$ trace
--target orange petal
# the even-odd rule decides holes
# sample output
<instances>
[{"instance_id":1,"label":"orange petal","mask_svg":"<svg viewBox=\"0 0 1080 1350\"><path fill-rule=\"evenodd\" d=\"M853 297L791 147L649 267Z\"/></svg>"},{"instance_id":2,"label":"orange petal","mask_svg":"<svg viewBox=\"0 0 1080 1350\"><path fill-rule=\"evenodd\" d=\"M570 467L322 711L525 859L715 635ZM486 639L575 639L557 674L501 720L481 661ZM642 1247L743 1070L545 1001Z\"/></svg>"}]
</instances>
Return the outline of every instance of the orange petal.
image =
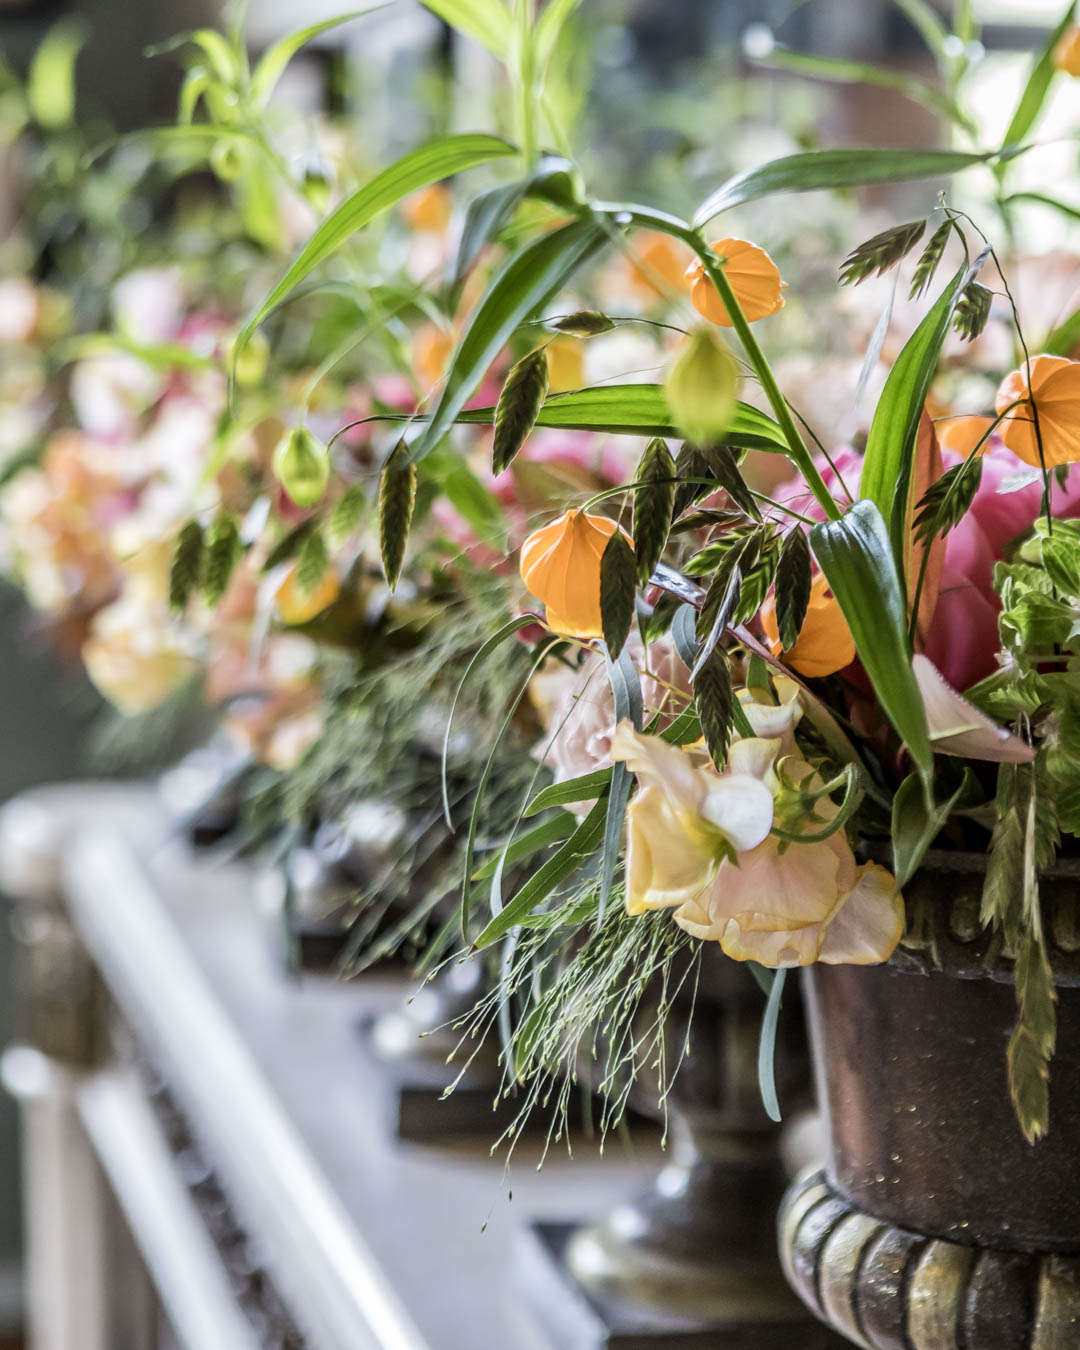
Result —
<instances>
[{"instance_id":1,"label":"orange petal","mask_svg":"<svg viewBox=\"0 0 1080 1350\"><path fill-rule=\"evenodd\" d=\"M749 241L730 238L715 242L710 246L719 256L724 273L747 320L752 322L776 313L784 304L782 293L784 286L775 263L765 251ZM692 304L709 320L723 326L731 326L731 320L720 296L699 259L694 261L686 271L686 279L690 287Z\"/></svg>"},{"instance_id":2,"label":"orange petal","mask_svg":"<svg viewBox=\"0 0 1080 1350\"><path fill-rule=\"evenodd\" d=\"M1080 362L1043 354L1036 357L1003 379L996 398L996 409L1000 413L1018 403L1004 418L1001 425L1002 440L1020 459L1034 467L1052 468L1080 460Z\"/></svg>"},{"instance_id":3,"label":"orange petal","mask_svg":"<svg viewBox=\"0 0 1080 1350\"><path fill-rule=\"evenodd\" d=\"M795 645L784 653L780 643L774 597L768 597L762 606L760 616L765 635L774 655L782 658L786 664L807 678L819 678L836 672L851 664L855 657L855 644L839 606L823 574L819 573L814 578L805 620Z\"/></svg>"}]
</instances>

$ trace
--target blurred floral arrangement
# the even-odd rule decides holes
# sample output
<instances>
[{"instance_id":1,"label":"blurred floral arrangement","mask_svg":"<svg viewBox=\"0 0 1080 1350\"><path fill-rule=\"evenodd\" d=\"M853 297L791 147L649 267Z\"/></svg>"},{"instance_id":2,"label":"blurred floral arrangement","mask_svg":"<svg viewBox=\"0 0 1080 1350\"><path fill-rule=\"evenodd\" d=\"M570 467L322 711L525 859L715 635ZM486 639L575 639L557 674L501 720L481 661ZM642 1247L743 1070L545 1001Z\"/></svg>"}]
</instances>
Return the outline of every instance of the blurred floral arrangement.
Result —
<instances>
[{"instance_id":1,"label":"blurred floral arrangement","mask_svg":"<svg viewBox=\"0 0 1080 1350\"><path fill-rule=\"evenodd\" d=\"M439 910L428 969L458 942L501 954L491 989L462 1028L465 1047L496 1027L525 1113L549 1098L551 1074L588 1062L616 1122L638 1062L664 1058L665 1009L706 949L751 965L767 994L761 1058L762 1093L775 1115L770 1041L788 967L887 961L905 933L903 891L934 846L987 853L983 916L1015 954L1018 1021L1008 1052L1009 1087L1029 1139L1046 1130L1055 1002L1038 901L1038 877L1080 831L1075 613L1080 601L1080 509L1070 466L1080 455L1080 269L1072 253L1025 257L1017 219L1029 206L1075 212L1048 192L1035 205L1010 186L1055 81L1075 73L1078 43L1071 4L1034 64L1003 139L985 146L963 102L972 31L951 32L922 5L903 4L940 66L939 84L904 78L902 92L938 109L955 140L951 149L810 149L744 169L712 189L689 220L641 203L594 200L573 158L563 99L576 0L427 0L428 7L504 64L513 140L486 133L440 134L375 172L346 127L278 120L269 96L288 59L327 24L284 39L250 67L240 33L194 32L177 44L189 57L177 124L135 139L157 167L216 178L211 206L177 220L152 261L124 256L93 329L54 318L49 289L26 276L9 279L4 334L29 372L3 391L27 429L0 499L12 568L35 606L79 627L87 671L119 708L137 713L193 677L255 762L251 837L289 838L385 793L457 831L416 924ZM832 313L809 308L803 323L845 333L842 349L805 342L772 362L758 338L799 295L765 248L713 222L784 194L953 178L970 170L989 182L986 231L948 199L849 251ZM770 49L761 58L816 77L893 83L901 76ZM664 989L649 1032L633 1026L644 993Z\"/></svg>"}]
</instances>

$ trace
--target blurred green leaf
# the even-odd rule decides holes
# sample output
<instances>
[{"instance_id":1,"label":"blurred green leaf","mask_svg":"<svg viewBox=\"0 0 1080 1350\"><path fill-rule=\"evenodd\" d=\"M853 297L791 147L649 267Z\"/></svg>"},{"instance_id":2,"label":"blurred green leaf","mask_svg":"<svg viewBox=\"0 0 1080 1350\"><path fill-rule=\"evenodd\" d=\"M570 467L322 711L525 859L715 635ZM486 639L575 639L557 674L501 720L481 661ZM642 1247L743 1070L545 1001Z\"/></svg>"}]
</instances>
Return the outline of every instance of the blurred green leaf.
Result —
<instances>
[{"instance_id":1,"label":"blurred green leaf","mask_svg":"<svg viewBox=\"0 0 1080 1350\"><path fill-rule=\"evenodd\" d=\"M594 220L586 219L573 222L537 239L510 258L493 279L479 305L452 360L438 403L424 432L412 449L413 459L418 461L431 451L451 427L487 373L495 358L521 323L556 294L584 262L606 242L606 234Z\"/></svg>"},{"instance_id":2,"label":"blurred green leaf","mask_svg":"<svg viewBox=\"0 0 1080 1350\"><path fill-rule=\"evenodd\" d=\"M438 17L451 26L473 37L491 50L496 56L503 57L508 54L513 31L510 13L500 0L422 0L423 4Z\"/></svg>"},{"instance_id":3,"label":"blurred green leaf","mask_svg":"<svg viewBox=\"0 0 1080 1350\"><path fill-rule=\"evenodd\" d=\"M888 149L870 147L813 151L775 160L737 175L727 181L703 203L695 215L693 225L700 229L718 215L738 205L778 193L857 187L883 183L945 177L972 166L1001 158L1004 152L968 152L944 150Z\"/></svg>"},{"instance_id":4,"label":"blurred green leaf","mask_svg":"<svg viewBox=\"0 0 1080 1350\"><path fill-rule=\"evenodd\" d=\"M1071 0L1055 28L1050 33L1046 42L1034 61L1017 106L1004 136L1003 145L1007 147L1019 144L1028 133L1042 110L1055 72L1053 57L1056 46L1073 20L1076 7L1075 0Z\"/></svg>"},{"instance_id":5,"label":"blurred green leaf","mask_svg":"<svg viewBox=\"0 0 1080 1350\"><path fill-rule=\"evenodd\" d=\"M309 25L280 39L265 51L256 65L252 74L250 91L253 102L260 106L265 105L292 58L307 44L326 31L386 6L389 0L378 3Z\"/></svg>"},{"instance_id":6,"label":"blurred green leaf","mask_svg":"<svg viewBox=\"0 0 1080 1350\"><path fill-rule=\"evenodd\" d=\"M75 112L75 67L77 58L88 37L88 30L82 23L64 21L50 28L38 46L27 71L26 98L33 117L40 126L51 131L72 124Z\"/></svg>"},{"instance_id":7,"label":"blurred green leaf","mask_svg":"<svg viewBox=\"0 0 1080 1350\"><path fill-rule=\"evenodd\" d=\"M378 174L362 188L345 200L313 234L296 260L238 335L234 348L234 361L262 320L274 309L320 264L335 253L348 238L380 214L414 191L482 163L514 153L514 148L499 138L482 134L464 134L437 138L410 152Z\"/></svg>"}]
</instances>

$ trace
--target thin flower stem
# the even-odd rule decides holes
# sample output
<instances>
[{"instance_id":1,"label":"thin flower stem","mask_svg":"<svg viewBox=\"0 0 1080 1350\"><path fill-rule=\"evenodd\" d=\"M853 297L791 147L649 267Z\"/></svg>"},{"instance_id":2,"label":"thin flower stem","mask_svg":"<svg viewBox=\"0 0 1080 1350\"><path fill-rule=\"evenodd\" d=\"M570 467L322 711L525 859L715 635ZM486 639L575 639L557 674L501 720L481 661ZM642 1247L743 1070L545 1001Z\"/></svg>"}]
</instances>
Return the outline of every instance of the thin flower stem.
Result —
<instances>
[{"instance_id":1,"label":"thin flower stem","mask_svg":"<svg viewBox=\"0 0 1080 1350\"><path fill-rule=\"evenodd\" d=\"M692 232L693 245L707 274L719 293L732 324L757 375L787 442L790 457L831 521L841 519L842 512L829 491L797 427L767 359L757 341L721 266L700 234Z\"/></svg>"}]
</instances>

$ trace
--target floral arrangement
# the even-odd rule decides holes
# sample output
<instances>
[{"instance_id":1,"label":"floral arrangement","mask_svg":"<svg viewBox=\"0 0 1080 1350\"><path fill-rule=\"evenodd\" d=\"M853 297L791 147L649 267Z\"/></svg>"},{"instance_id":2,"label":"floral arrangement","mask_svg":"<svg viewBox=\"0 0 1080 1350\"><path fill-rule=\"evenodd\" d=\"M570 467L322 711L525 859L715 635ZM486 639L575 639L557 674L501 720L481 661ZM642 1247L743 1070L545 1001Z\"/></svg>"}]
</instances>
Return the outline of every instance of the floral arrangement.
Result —
<instances>
[{"instance_id":1,"label":"floral arrangement","mask_svg":"<svg viewBox=\"0 0 1080 1350\"><path fill-rule=\"evenodd\" d=\"M249 63L240 34L192 33L178 123L149 137L159 162L211 168L232 221L203 256L176 234L175 253L200 266L126 269L109 288L111 325L61 344L66 390L37 425L38 452L10 478L1 502L17 570L39 607L87 615L83 653L92 678L124 708L153 703L194 673L266 771L255 795L259 837L308 828L373 788L438 804L455 835L453 903L440 918L428 966L456 942L500 954L491 989L465 1027L466 1041L497 1026L525 1113L549 1097L552 1073L591 1060L614 1124L638 1063L664 1056L665 1009L709 945L753 969L767 993L760 1067L766 1103L776 1113L770 1050L786 970L815 963L886 962L905 932L904 890L933 846L986 852L983 916L1015 955L1018 1012L1007 1077L1027 1137L1046 1130L1055 1002L1038 901L1039 876L1080 831L1075 653L1080 553L1071 465L1080 455L1080 298L1072 255L1024 257L1016 224L1026 210L1076 212L1016 180L1055 83L1076 73L1073 4L1034 63L1004 136L986 144L963 101L975 37L910 6L942 76L901 90L941 112L956 141L945 149L817 148L758 163L713 186L691 215L592 196L571 151L566 93L575 0L427 0L428 7L504 65L512 134L440 134L375 172L342 127L309 126L303 146L269 101L277 76L318 24ZM945 194L848 252L830 325L858 335L859 354L839 353L865 411L842 428L827 399L804 411L792 349L774 363L762 344L800 301L798 278L785 287L772 239L746 239L724 220L788 194L982 177L991 190L969 211ZM759 59L821 78L896 82L894 75L769 48ZM861 283L885 289L882 313L869 323ZM636 1020L646 992L661 988L656 1014L644 1033ZM451 891L443 879L431 887L422 919ZM28 314L41 297L21 282Z\"/></svg>"}]
</instances>

